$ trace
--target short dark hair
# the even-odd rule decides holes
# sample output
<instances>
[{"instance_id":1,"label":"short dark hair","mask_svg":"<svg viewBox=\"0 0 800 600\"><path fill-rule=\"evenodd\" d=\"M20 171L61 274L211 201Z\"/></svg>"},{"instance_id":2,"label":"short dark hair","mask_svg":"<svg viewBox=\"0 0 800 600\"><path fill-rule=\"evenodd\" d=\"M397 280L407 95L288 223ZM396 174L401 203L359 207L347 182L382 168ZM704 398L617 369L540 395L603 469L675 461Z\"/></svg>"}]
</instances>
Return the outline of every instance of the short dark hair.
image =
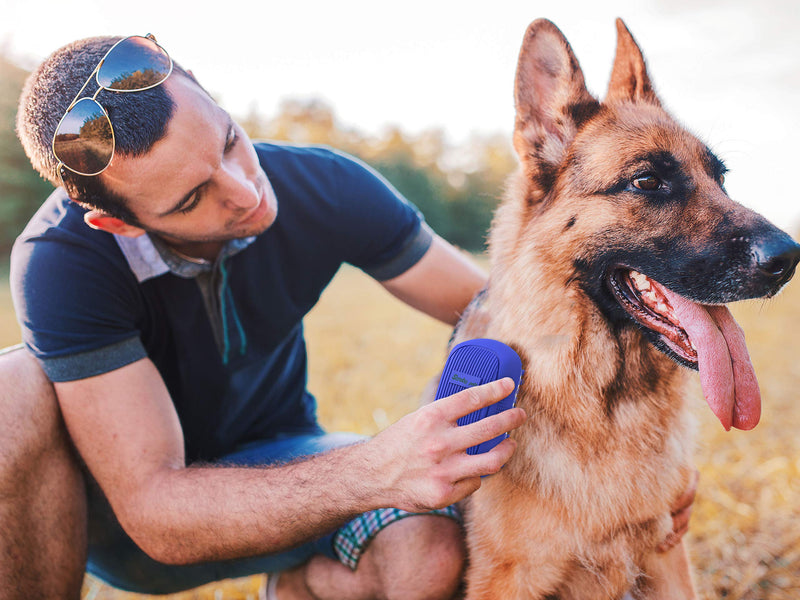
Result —
<instances>
[{"instance_id":1,"label":"short dark hair","mask_svg":"<svg viewBox=\"0 0 800 600\"><path fill-rule=\"evenodd\" d=\"M52 151L52 140L57 125L81 87L106 53L122 37L93 37L71 43L54 52L31 73L26 82L20 98L17 116L17 134L35 170L55 186L61 185L62 179L57 172L58 161ZM108 113L114 129L115 141L115 154L134 157L145 155L164 134L174 109L174 101L162 85L132 94L102 90L97 99ZM108 190L99 176L82 176L63 169L63 183L71 199L82 205L100 210L134 225L140 224L123 197ZM175 64L173 72L192 78L179 65ZM96 89L96 82L88 85L85 93L90 96Z\"/></svg>"}]
</instances>

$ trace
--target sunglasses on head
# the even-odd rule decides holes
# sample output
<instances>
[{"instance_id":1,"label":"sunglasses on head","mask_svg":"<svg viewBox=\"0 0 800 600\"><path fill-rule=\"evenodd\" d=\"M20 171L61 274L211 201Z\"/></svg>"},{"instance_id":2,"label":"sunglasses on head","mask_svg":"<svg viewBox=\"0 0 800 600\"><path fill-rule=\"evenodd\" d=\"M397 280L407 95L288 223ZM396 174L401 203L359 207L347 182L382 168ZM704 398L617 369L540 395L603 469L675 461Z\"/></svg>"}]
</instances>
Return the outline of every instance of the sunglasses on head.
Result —
<instances>
[{"instance_id":1,"label":"sunglasses on head","mask_svg":"<svg viewBox=\"0 0 800 600\"><path fill-rule=\"evenodd\" d=\"M131 36L118 41L103 57L82 87L59 122L53 138L52 149L58 161L57 171L61 176L63 167L77 174L87 176L98 175L108 167L114 155L115 143L114 131L106 109L95 99L102 89L118 92L133 92L146 90L160 85L172 73L173 63L168 54L156 41L153 35ZM90 97L80 97L94 76L99 89Z\"/></svg>"}]
</instances>

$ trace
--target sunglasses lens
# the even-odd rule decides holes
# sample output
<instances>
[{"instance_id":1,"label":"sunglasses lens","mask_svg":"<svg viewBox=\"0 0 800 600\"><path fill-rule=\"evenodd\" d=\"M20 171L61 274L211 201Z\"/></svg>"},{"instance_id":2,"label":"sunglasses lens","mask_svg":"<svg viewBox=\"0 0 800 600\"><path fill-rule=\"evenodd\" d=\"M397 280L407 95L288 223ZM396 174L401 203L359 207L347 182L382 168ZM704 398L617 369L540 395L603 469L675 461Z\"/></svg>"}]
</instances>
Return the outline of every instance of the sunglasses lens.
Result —
<instances>
[{"instance_id":1,"label":"sunglasses lens","mask_svg":"<svg viewBox=\"0 0 800 600\"><path fill-rule=\"evenodd\" d=\"M168 54L151 39L138 36L133 36L123 40L113 47L104 60L97 74L97 80L99 85L105 88L120 91L133 91L146 89L158 85L166 79L172 70L172 62Z\"/></svg>"},{"instance_id":2,"label":"sunglasses lens","mask_svg":"<svg viewBox=\"0 0 800 600\"><path fill-rule=\"evenodd\" d=\"M84 175L95 175L103 171L110 163L114 149L114 142L111 124L105 112L97 102L89 98L85 98L78 101L67 113L59 124L53 142L53 150L56 157L71 170Z\"/></svg>"}]
</instances>

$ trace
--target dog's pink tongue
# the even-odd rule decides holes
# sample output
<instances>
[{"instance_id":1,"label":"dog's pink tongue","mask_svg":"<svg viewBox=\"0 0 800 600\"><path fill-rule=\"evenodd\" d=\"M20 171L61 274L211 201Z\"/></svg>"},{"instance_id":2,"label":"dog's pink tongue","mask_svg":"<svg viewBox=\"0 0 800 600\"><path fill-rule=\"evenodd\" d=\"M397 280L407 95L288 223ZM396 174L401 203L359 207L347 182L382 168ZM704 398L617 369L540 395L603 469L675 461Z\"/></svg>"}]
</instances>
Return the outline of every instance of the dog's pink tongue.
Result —
<instances>
[{"instance_id":1,"label":"dog's pink tongue","mask_svg":"<svg viewBox=\"0 0 800 600\"><path fill-rule=\"evenodd\" d=\"M698 304L665 289L666 295L680 323L697 349L701 385L706 401L725 429L736 428L746 430L754 428L759 422L761 411L760 392L755 373L746 346L743 333L726 306L709 306Z\"/></svg>"}]
</instances>

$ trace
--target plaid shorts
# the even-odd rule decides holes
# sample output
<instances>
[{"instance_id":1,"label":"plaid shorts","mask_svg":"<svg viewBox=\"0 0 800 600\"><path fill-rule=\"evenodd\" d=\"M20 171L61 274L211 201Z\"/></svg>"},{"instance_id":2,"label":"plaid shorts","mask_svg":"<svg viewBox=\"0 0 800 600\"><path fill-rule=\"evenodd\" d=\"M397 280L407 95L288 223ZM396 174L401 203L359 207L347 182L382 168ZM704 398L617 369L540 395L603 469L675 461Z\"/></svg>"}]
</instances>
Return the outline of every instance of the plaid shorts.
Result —
<instances>
[{"instance_id":1,"label":"plaid shorts","mask_svg":"<svg viewBox=\"0 0 800 600\"><path fill-rule=\"evenodd\" d=\"M392 523L408 517L424 515L440 515L461 522L461 513L454 504L445 508L423 513L413 513L394 508L386 508L374 510L360 515L341 527L333 536L333 549L339 560L351 570L355 570L361 556L377 533Z\"/></svg>"}]
</instances>

